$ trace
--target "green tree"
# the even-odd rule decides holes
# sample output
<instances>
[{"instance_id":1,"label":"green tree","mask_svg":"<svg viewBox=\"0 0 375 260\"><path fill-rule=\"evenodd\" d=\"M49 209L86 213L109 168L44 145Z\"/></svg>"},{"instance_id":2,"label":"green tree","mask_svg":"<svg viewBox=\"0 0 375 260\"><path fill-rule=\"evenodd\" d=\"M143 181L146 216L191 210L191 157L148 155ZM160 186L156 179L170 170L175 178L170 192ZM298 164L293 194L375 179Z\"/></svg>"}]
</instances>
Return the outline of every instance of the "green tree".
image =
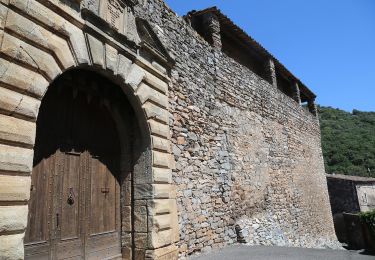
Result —
<instances>
[{"instance_id":1,"label":"green tree","mask_svg":"<svg viewBox=\"0 0 375 260\"><path fill-rule=\"evenodd\" d=\"M354 109L352 113L330 107L324 107L318 106L322 137L322 146L326 169L327 173L336 173L352 175L375 177L375 112L364 112Z\"/></svg>"}]
</instances>

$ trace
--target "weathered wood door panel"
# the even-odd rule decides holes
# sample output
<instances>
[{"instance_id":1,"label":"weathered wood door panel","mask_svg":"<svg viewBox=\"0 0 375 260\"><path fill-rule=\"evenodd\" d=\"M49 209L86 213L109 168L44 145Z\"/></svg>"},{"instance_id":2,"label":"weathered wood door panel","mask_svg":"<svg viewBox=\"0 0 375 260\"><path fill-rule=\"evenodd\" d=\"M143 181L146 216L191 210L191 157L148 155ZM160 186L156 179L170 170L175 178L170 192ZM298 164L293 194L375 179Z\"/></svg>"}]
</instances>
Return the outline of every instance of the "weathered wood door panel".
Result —
<instances>
[{"instance_id":1,"label":"weathered wood door panel","mask_svg":"<svg viewBox=\"0 0 375 260\"><path fill-rule=\"evenodd\" d=\"M52 200L50 190L52 179L55 169L55 157L52 156L48 159L43 159L36 165L34 167L32 175L32 180L30 192L28 227L25 236L25 245L27 246L28 250L29 259L49 259L50 257L51 238L50 229L50 220Z\"/></svg>"},{"instance_id":2,"label":"weathered wood door panel","mask_svg":"<svg viewBox=\"0 0 375 260\"><path fill-rule=\"evenodd\" d=\"M87 239L87 252L89 255L89 259L103 259L108 257L113 252L120 252L120 239L118 231L119 229L120 219L119 204L120 190L118 182L113 178L111 173L107 166L97 158L90 158L91 182L91 190L89 200L90 213L89 229L90 231Z\"/></svg>"},{"instance_id":3,"label":"weathered wood door panel","mask_svg":"<svg viewBox=\"0 0 375 260\"><path fill-rule=\"evenodd\" d=\"M90 159L91 181L91 190L90 205L91 209L90 224L90 235L95 235L103 233L112 232L116 230L116 218L118 209L117 206L119 188L117 181L113 177L111 173L104 164L97 159Z\"/></svg>"},{"instance_id":4,"label":"weathered wood door panel","mask_svg":"<svg viewBox=\"0 0 375 260\"><path fill-rule=\"evenodd\" d=\"M109 259L121 256L120 235L121 226L120 221L120 188L118 179L120 151L115 125L100 95L94 96L90 93L90 88L84 91L78 91L70 86L53 86L41 107L38 119L31 196L29 204L29 219L25 242L25 259Z\"/></svg>"},{"instance_id":5,"label":"weathered wood door panel","mask_svg":"<svg viewBox=\"0 0 375 260\"><path fill-rule=\"evenodd\" d=\"M57 152L60 158L60 171L55 176L56 184L55 189L56 195L54 208L55 212L56 224L55 228L56 232L55 242L56 246L56 259L69 259L73 257L79 257L83 258L84 254L83 246L84 244L84 237L82 233L81 226L83 219L84 201L82 197L82 184L84 172L82 170L84 163L83 157L80 153L68 152Z\"/></svg>"},{"instance_id":6,"label":"weathered wood door panel","mask_svg":"<svg viewBox=\"0 0 375 260\"><path fill-rule=\"evenodd\" d=\"M89 219L87 236L86 251L88 259L103 259L120 254L121 250L120 243L120 233L117 231L120 230L120 189L119 182L113 176L119 176L119 151L115 149L118 145L115 139L103 139L103 136L116 136L115 127L107 127L114 124L111 119L103 114L106 110L104 103L99 100L93 99L90 104L95 107L102 107L102 109L97 111L98 117L89 116L90 134L90 139L97 141L92 144L91 152L88 157L88 168L89 174L88 187L89 193L87 199L87 203L89 210ZM98 124L105 127L97 127Z\"/></svg>"}]
</instances>

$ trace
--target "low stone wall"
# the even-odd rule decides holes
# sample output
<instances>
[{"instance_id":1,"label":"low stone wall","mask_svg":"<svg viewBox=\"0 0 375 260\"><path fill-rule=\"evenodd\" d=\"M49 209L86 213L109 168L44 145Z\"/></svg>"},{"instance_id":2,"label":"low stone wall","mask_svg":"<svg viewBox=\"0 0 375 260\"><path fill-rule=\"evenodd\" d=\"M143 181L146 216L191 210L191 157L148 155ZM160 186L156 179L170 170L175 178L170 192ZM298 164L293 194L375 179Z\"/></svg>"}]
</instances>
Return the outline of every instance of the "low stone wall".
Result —
<instances>
[{"instance_id":1,"label":"low stone wall","mask_svg":"<svg viewBox=\"0 0 375 260\"><path fill-rule=\"evenodd\" d=\"M342 213L346 212L347 213L355 213L360 211L358 200L358 197L356 191L356 187L354 182L350 180L327 177L328 189L330 198L330 202L332 210L333 215Z\"/></svg>"},{"instance_id":2,"label":"low stone wall","mask_svg":"<svg viewBox=\"0 0 375 260\"><path fill-rule=\"evenodd\" d=\"M355 213L362 212L370 210L375 209L375 178L364 177L335 174L336 175L327 175L328 190L329 194L332 211L333 215L344 213Z\"/></svg>"},{"instance_id":3,"label":"low stone wall","mask_svg":"<svg viewBox=\"0 0 375 260\"><path fill-rule=\"evenodd\" d=\"M172 70L169 96L172 149L176 160L176 166L173 172L173 180L177 187L177 195L180 231L180 255L184 256L237 242L240 231L248 244L268 244L313 247L319 247L336 242L329 201L320 141L319 123L316 117L273 86L204 41L182 18L178 17L159 0L147 0L136 7L136 14L149 22L167 49L176 60L176 64Z\"/></svg>"}]
</instances>

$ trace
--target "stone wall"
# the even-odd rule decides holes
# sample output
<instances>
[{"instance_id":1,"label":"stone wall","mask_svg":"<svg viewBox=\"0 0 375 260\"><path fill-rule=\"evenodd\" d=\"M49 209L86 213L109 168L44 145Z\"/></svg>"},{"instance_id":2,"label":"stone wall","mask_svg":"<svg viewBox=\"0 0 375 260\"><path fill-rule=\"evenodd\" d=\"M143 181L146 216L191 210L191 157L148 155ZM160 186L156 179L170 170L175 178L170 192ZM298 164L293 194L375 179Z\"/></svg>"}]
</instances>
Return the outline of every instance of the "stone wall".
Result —
<instances>
[{"instance_id":1,"label":"stone wall","mask_svg":"<svg viewBox=\"0 0 375 260\"><path fill-rule=\"evenodd\" d=\"M194 31L188 23L174 13L161 0L144 0L136 9L136 15L148 20L164 45L177 62L172 70L169 97L171 137L176 164L173 174L173 180L177 187L177 194L180 234L179 248L182 257L198 252L235 243L239 239L249 244L266 244L311 247L321 247L336 241L329 202L320 141L319 123L316 117L270 84L210 45Z\"/></svg>"},{"instance_id":2,"label":"stone wall","mask_svg":"<svg viewBox=\"0 0 375 260\"><path fill-rule=\"evenodd\" d=\"M356 191L356 186L354 182L350 180L327 177L328 191L329 191L330 201L331 206L333 215L341 213L352 213L359 212L360 210L358 201L358 197Z\"/></svg>"},{"instance_id":3,"label":"stone wall","mask_svg":"<svg viewBox=\"0 0 375 260\"><path fill-rule=\"evenodd\" d=\"M375 208L375 178L352 176L337 174L327 176L328 190L333 217L336 234L339 241L345 243L354 248L365 248L364 234L362 234L362 228L358 228L359 222L357 212L364 212Z\"/></svg>"},{"instance_id":4,"label":"stone wall","mask_svg":"<svg viewBox=\"0 0 375 260\"><path fill-rule=\"evenodd\" d=\"M329 196L333 215L344 213L354 213L367 211L375 208L375 178L364 177L354 176L349 176L337 174L335 175L327 175L327 180Z\"/></svg>"},{"instance_id":5,"label":"stone wall","mask_svg":"<svg viewBox=\"0 0 375 260\"><path fill-rule=\"evenodd\" d=\"M135 14L148 21L176 62L169 76L150 56L142 56L138 38L134 34L135 19L131 7L121 21L108 25L108 13L94 13L100 1L20 0L0 0L0 226L0 256L6 259L23 259L23 238L27 223L27 203L29 199L36 122L39 106L50 83L65 71L76 68L90 69L107 77L123 89L146 128L151 144L147 176L134 173L134 223L131 230L135 238L128 237L132 245L123 248L124 258L130 255L130 249L141 259L175 259L175 240L179 248L181 257L234 243L238 240L251 244L267 244L316 247L326 245L335 240L321 153L319 124L316 117L277 89L274 80L272 85L222 53L219 49L211 46L181 18L177 17L161 0L142 0L135 8ZM82 17L81 6L99 17Z\"/></svg>"}]
</instances>

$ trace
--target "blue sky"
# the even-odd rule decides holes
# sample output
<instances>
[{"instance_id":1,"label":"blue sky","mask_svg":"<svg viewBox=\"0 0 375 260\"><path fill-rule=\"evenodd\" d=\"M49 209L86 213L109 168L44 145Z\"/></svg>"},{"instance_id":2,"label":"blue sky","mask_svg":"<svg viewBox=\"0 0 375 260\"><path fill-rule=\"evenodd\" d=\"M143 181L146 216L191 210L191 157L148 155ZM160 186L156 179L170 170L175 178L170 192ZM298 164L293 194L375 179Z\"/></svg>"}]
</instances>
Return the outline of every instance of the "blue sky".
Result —
<instances>
[{"instance_id":1,"label":"blue sky","mask_svg":"<svg viewBox=\"0 0 375 260\"><path fill-rule=\"evenodd\" d=\"M375 0L236 0L164 0L174 11L181 16L194 9L198 10L213 6L217 7L250 35L259 42L277 58L297 77L318 95L317 102L322 105L335 107L350 111L354 109L365 111L375 111Z\"/></svg>"}]
</instances>

